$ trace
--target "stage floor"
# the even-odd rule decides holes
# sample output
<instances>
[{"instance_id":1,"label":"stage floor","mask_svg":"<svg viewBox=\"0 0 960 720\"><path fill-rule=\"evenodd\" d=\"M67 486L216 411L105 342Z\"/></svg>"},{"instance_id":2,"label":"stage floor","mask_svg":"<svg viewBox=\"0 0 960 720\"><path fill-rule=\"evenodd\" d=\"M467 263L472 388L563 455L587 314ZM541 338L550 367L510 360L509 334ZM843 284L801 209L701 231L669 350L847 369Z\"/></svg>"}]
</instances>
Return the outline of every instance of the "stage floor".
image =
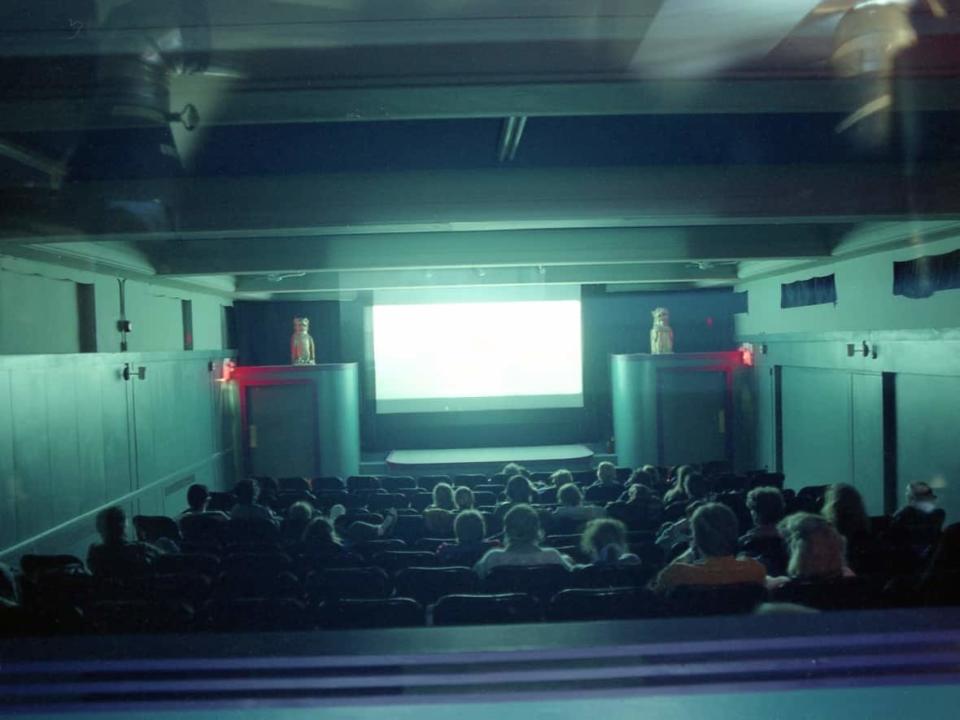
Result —
<instances>
[{"instance_id":1,"label":"stage floor","mask_svg":"<svg viewBox=\"0 0 960 720\"><path fill-rule=\"evenodd\" d=\"M406 467L478 465L501 465L509 462L526 463L578 463L589 462L594 456L594 452L584 445L569 445L477 448L447 449L393 450L386 456L386 463L393 468Z\"/></svg>"}]
</instances>

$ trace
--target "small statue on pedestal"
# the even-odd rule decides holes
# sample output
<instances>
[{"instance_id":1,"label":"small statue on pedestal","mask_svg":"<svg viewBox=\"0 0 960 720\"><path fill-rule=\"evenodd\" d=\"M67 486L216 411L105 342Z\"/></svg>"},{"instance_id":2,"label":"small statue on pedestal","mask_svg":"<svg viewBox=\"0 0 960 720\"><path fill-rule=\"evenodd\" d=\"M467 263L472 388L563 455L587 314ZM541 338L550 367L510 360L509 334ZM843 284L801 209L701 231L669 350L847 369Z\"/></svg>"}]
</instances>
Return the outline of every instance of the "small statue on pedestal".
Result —
<instances>
[{"instance_id":1,"label":"small statue on pedestal","mask_svg":"<svg viewBox=\"0 0 960 720\"><path fill-rule=\"evenodd\" d=\"M291 349L291 365L315 365L315 348L314 341L309 332L309 318L293 318L294 331L291 340L290 351Z\"/></svg>"},{"instance_id":2,"label":"small statue on pedestal","mask_svg":"<svg viewBox=\"0 0 960 720\"><path fill-rule=\"evenodd\" d=\"M674 334L672 329L669 325L669 311L664 308L657 308L652 311L653 321L653 325L650 334L650 354L673 354L673 349Z\"/></svg>"}]
</instances>

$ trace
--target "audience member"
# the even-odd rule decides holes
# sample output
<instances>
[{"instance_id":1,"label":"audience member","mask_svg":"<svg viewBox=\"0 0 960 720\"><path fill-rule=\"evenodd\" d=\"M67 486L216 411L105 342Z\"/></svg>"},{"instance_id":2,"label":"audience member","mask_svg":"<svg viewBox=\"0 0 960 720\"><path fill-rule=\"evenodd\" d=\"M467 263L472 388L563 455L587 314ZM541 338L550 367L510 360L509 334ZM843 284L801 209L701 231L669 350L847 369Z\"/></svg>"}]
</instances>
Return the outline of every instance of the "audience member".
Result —
<instances>
[{"instance_id":1,"label":"audience member","mask_svg":"<svg viewBox=\"0 0 960 720\"><path fill-rule=\"evenodd\" d=\"M927 577L946 575L960 572L960 523L954 523L943 530L940 536L925 573Z\"/></svg>"},{"instance_id":2,"label":"audience member","mask_svg":"<svg viewBox=\"0 0 960 720\"><path fill-rule=\"evenodd\" d=\"M451 534L454 520L454 512L457 508L453 488L447 483L438 483L433 490L433 503L423 511L424 522L428 535L435 537L446 537Z\"/></svg>"},{"instance_id":3,"label":"audience member","mask_svg":"<svg viewBox=\"0 0 960 720\"><path fill-rule=\"evenodd\" d=\"M280 529L282 541L287 544L296 543L302 540L306 528L313 516L314 510L313 506L309 503L305 501L299 501L294 503L288 508L285 518L282 520Z\"/></svg>"},{"instance_id":4,"label":"audience member","mask_svg":"<svg viewBox=\"0 0 960 720\"><path fill-rule=\"evenodd\" d=\"M485 520L482 514L475 510L465 510L457 515L453 525L456 543L444 543L438 547L436 554L441 565L457 566L461 565L471 567L490 550L497 546L497 542L485 540L486 532Z\"/></svg>"},{"instance_id":5,"label":"audience member","mask_svg":"<svg viewBox=\"0 0 960 720\"><path fill-rule=\"evenodd\" d=\"M782 539L777 524L783 519L785 511L785 504L781 492L775 487L765 486L754 488L747 494L746 503L753 522L753 527L743 534L739 541L742 546L755 539L770 538Z\"/></svg>"},{"instance_id":6,"label":"audience member","mask_svg":"<svg viewBox=\"0 0 960 720\"><path fill-rule=\"evenodd\" d=\"M333 521L327 517L319 516L312 518L305 528L300 546L300 553L308 557L339 562L362 562L362 558L347 548L335 529L335 518Z\"/></svg>"},{"instance_id":7,"label":"audience member","mask_svg":"<svg viewBox=\"0 0 960 720\"><path fill-rule=\"evenodd\" d=\"M587 502L602 503L615 502L623 491L623 486L617 482L616 467L613 463L605 461L598 464L596 472L596 481L585 489L584 498Z\"/></svg>"},{"instance_id":8,"label":"audience member","mask_svg":"<svg viewBox=\"0 0 960 720\"><path fill-rule=\"evenodd\" d=\"M472 489L466 486L461 486L456 488L454 495L454 502L458 511L473 509L475 505L475 497Z\"/></svg>"},{"instance_id":9,"label":"audience member","mask_svg":"<svg viewBox=\"0 0 960 720\"><path fill-rule=\"evenodd\" d=\"M691 465L680 465L673 471L673 483L669 490L662 497L664 505L668 505L674 502L688 501L692 500L687 493L685 485L686 476L694 471Z\"/></svg>"},{"instance_id":10,"label":"audience member","mask_svg":"<svg viewBox=\"0 0 960 720\"><path fill-rule=\"evenodd\" d=\"M894 516L886 535L895 544L909 546L919 558L924 557L936 543L945 519L945 511L936 507L937 497L930 485L925 482L913 482L908 484L906 491L906 506L898 511Z\"/></svg>"},{"instance_id":11,"label":"audience member","mask_svg":"<svg viewBox=\"0 0 960 720\"><path fill-rule=\"evenodd\" d=\"M622 522L612 519L596 519L589 522L582 535L581 542L581 552L595 564L640 564L640 558L629 551L626 526Z\"/></svg>"},{"instance_id":12,"label":"audience member","mask_svg":"<svg viewBox=\"0 0 960 720\"><path fill-rule=\"evenodd\" d=\"M853 486L840 482L827 488L824 499L824 506L821 513L837 530L844 537L846 544L846 556L851 568L858 572L869 572L884 564L884 551L871 533L871 523L860 494Z\"/></svg>"},{"instance_id":13,"label":"audience member","mask_svg":"<svg viewBox=\"0 0 960 720\"><path fill-rule=\"evenodd\" d=\"M789 555L786 577L768 577L767 584L769 588L778 587L791 580L830 580L845 577L851 577L855 574L847 567L845 559L846 544L844 538L824 516L808 513L795 513L781 522L779 526L780 531L787 544Z\"/></svg>"},{"instance_id":14,"label":"audience member","mask_svg":"<svg viewBox=\"0 0 960 720\"><path fill-rule=\"evenodd\" d=\"M499 474L509 478L516 475L521 475L529 480L530 472L523 466L517 463L512 462L505 465L502 469Z\"/></svg>"},{"instance_id":15,"label":"audience member","mask_svg":"<svg viewBox=\"0 0 960 720\"><path fill-rule=\"evenodd\" d=\"M257 483L251 479L246 479L237 483L234 492L237 498L237 503L232 509L230 513L231 520L245 520L258 519L267 520L276 524L280 521L270 508L258 503L259 491Z\"/></svg>"},{"instance_id":16,"label":"audience member","mask_svg":"<svg viewBox=\"0 0 960 720\"><path fill-rule=\"evenodd\" d=\"M573 565L569 559L554 548L540 548L542 533L538 514L527 504L517 504L506 513L504 521L505 548L489 550L474 566L475 572L483 579L495 568L505 566L560 565L569 570Z\"/></svg>"},{"instance_id":17,"label":"audience member","mask_svg":"<svg viewBox=\"0 0 960 720\"><path fill-rule=\"evenodd\" d=\"M679 545L689 545L692 539L692 530L691 519L695 511L705 503L698 500L688 504L685 509L684 517L672 523L665 524L660 530L654 543L661 548L669 557Z\"/></svg>"},{"instance_id":18,"label":"audience member","mask_svg":"<svg viewBox=\"0 0 960 720\"><path fill-rule=\"evenodd\" d=\"M583 493L576 484L571 482L560 487L557 493L557 498L559 505L551 514L554 519L582 524L599 517L603 516L604 512L602 508L594 505L583 505Z\"/></svg>"},{"instance_id":19,"label":"audience member","mask_svg":"<svg viewBox=\"0 0 960 720\"><path fill-rule=\"evenodd\" d=\"M533 491L527 478L522 475L515 475L510 477L505 488L506 500L498 505L495 510L495 514L500 517L505 517L509 510L518 505L531 503L533 498Z\"/></svg>"},{"instance_id":20,"label":"audience member","mask_svg":"<svg viewBox=\"0 0 960 720\"><path fill-rule=\"evenodd\" d=\"M680 585L719 585L749 583L764 584L766 576L765 566L751 558L739 558L735 557L738 535L738 524L735 514L726 506L719 503L705 503L694 512L691 519L692 537L691 548L694 559L678 559L662 570L653 583L653 589L661 592Z\"/></svg>"},{"instance_id":21,"label":"audience member","mask_svg":"<svg viewBox=\"0 0 960 720\"><path fill-rule=\"evenodd\" d=\"M99 512L96 519L96 528L101 538L101 542L92 544L88 550L87 567L96 576L124 577L142 574L148 571L156 559L161 553L159 549L147 543L135 541L128 541L126 536L127 526L126 516L122 508L114 505Z\"/></svg>"},{"instance_id":22,"label":"audience member","mask_svg":"<svg viewBox=\"0 0 960 720\"><path fill-rule=\"evenodd\" d=\"M205 484L193 484L188 488L187 495L188 508L181 513L180 518L193 515L209 515L224 519L228 518L227 514L221 511L209 511L207 508L210 498L209 490Z\"/></svg>"}]
</instances>

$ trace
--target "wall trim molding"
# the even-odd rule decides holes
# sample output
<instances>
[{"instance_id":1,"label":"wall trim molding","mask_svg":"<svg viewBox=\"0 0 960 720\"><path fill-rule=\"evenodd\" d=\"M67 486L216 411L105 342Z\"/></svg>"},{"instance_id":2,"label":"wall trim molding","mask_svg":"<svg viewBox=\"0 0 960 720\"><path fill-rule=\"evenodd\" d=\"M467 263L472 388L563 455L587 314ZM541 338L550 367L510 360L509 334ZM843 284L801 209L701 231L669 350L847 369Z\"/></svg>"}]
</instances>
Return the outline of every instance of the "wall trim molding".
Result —
<instances>
[{"instance_id":1,"label":"wall trim molding","mask_svg":"<svg viewBox=\"0 0 960 720\"><path fill-rule=\"evenodd\" d=\"M960 327L955 328L884 330L860 330L854 329L819 332L771 333L737 334L737 342L764 343L800 343L823 342L855 342L863 340L890 342L960 342Z\"/></svg>"},{"instance_id":2,"label":"wall trim molding","mask_svg":"<svg viewBox=\"0 0 960 720\"><path fill-rule=\"evenodd\" d=\"M115 498L108 502L6 548L0 550L0 559L5 560L10 556L28 553L33 546L56 535L69 531L82 521L90 524L91 533L94 533L93 526L96 515L102 510L115 505L131 502L141 496L182 480L185 475L193 475L199 470L208 465L223 461L235 452L232 447L217 452L199 461L183 467L140 488Z\"/></svg>"}]
</instances>

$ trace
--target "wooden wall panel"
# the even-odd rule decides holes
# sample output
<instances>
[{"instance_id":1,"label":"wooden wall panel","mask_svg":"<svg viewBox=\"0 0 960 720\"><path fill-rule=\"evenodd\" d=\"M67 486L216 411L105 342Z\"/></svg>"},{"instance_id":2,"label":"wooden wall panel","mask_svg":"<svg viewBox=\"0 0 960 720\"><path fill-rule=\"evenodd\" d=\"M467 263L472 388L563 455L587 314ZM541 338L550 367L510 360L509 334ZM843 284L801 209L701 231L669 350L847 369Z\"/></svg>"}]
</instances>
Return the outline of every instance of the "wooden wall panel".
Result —
<instances>
[{"instance_id":1,"label":"wooden wall panel","mask_svg":"<svg viewBox=\"0 0 960 720\"><path fill-rule=\"evenodd\" d=\"M13 424L15 488L17 510L17 537L22 538L39 533L53 525L52 500L52 488L47 415L48 411L46 375L42 369L25 369L12 375L12 416Z\"/></svg>"}]
</instances>

